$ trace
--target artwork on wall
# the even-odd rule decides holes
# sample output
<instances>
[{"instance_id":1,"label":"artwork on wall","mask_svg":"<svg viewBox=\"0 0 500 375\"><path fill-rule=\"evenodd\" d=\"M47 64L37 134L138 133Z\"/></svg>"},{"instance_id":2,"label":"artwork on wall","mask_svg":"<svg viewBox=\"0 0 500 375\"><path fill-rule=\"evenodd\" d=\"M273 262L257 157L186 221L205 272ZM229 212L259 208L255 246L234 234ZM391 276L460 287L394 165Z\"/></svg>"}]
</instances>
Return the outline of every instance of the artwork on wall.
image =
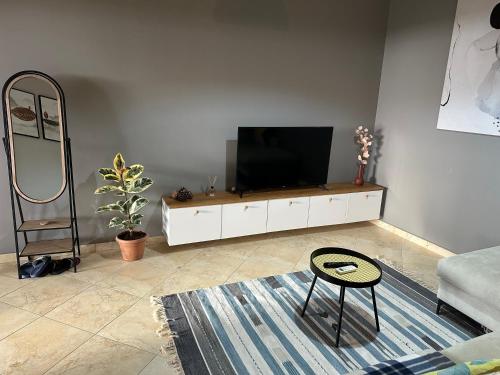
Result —
<instances>
[{"instance_id":1,"label":"artwork on wall","mask_svg":"<svg viewBox=\"0 0 500 375\"><path fill-rule=\"evenodd\" d=\"M35 102L35 96L34 94L16 89L11 89L10 92L9 97L11 112L12 131L15 134L39 138L39 134L37 120Z\"/></svg>"},{"instance_id":2,"label":"artwork on wall","mask_svg":"<svg viewBox=\"0 0 500 375\"><path fill-rule=\"evenodd\" d=\"M44 139L56 141L60 141L60 123L58 107L58 101L55 99L46 97L40 95L39 97L41 118L42 122L42 130Z\"/></svg>"},{"instance_id":3,"label":"artwork on wall","mask_svg":"<svg viewBox=\"0 0 500 375\"><path fill-rule=\"evenodd\" d=\"M500 136L500 4L498 0L458 0L454 29L450 48L446 73L442 96L437 128L456 131Z\"/></svg>"}]
</instances>

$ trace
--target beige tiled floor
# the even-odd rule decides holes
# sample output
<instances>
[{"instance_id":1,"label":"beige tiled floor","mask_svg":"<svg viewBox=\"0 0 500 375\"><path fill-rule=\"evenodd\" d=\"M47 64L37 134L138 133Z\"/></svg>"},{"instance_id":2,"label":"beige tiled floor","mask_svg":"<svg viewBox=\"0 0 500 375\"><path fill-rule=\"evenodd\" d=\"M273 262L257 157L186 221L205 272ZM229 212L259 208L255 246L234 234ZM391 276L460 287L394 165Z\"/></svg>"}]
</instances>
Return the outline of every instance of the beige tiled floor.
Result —
<instances>
[{"instance_id":1,"label":"beige tiled floor","mask_svg":"<svg viewBox=\"0 0 500 375\"><path fill-rule=\"evenodd\" d=\"M373 257L381 258L414 277L432 288L436 286L436 266L439 256L376 226L367 223L281 233L170 248L162 237L150 238L142 261L128 263L121 260L118 248L112 243L85 246L78 274L67 272L61 275L29 280L17 280L16 275L15 258L0 256L0 374L174 374L159 350L163 340L154 334L159 325L153 320L149 299L150 295L160 295L299 270L308 268L310 252L322 246L340 246L355 249Z\"/></svg>"}]
</instances>

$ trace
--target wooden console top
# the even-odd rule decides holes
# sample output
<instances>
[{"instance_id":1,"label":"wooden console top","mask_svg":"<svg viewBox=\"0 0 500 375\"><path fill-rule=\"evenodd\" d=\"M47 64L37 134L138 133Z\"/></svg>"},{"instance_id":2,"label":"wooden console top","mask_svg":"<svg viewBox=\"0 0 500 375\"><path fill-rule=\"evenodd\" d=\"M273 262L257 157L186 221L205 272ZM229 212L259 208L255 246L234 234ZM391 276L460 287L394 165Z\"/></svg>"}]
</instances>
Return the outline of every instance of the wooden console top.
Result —
<instances>
[{"instance_id":1,"label":"wooden console top","mask_svg":"<svg viewBox=\"0 0 500 375\"><path fill-rule=\"evenodd\" d=\"M385 189L381 185L366 183L362 186L357 186L351 183L332 183L326 185L326 190L318 187L310 188L306 188L288 189L245 193L242 198L237 194L223 191L217 192L214 197L207 196L205 193L198 193L194 194L193 199L183 202L178 201L168 196L163 196L163 200L169 208L178 208L202 206L249 202L262 200L283 199L296 197L328 195L375 191Z\"/></svg>"}]
</instances>

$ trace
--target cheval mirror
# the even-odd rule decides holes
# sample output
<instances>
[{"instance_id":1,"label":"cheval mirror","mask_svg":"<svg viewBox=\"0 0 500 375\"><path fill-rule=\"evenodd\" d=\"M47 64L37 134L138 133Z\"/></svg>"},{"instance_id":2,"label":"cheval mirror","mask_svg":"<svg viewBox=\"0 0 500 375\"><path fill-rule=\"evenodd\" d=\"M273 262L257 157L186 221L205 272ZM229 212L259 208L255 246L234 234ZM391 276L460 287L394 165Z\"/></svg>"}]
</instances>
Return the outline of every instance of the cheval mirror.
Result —
<instances>
[{"instance_id":1,"label":"cheval mirror","mask_svg":"<svg viewBox=\"0 0 500 375\"><path fill-rule=\"evenodd\" d=\"M76 273L76 251L80 252L74 189L70 140L67 129L64 93L58 83L48 75L35 71L22 71L11 76L4 85L2 95L4 122L4 145L7 158L9 177L12 214L18 272L18 277L22 278L20 259L24 257L31 258L44 255L68 253L72 253L74 269ZM47 205L62 197L69 200L67 217L59 218L25 218L22 205ZM30 237L37 231L58 231L65 231L65 239L32 241ZM20 244L19 235L24 241L24 246Z\"/></svg>"}]
</instances>

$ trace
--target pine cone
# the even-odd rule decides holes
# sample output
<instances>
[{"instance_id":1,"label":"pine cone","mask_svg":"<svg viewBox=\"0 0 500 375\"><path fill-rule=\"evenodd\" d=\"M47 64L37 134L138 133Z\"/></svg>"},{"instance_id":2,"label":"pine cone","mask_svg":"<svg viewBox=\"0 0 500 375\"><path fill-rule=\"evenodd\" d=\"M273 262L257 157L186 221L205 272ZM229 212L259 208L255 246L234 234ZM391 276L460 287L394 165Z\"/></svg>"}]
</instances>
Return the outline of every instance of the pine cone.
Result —
<instances>
[{"instance_id":1,"label":"pine cone","mask_svg":"<svg viewBox=\"0 0 500 375\"><path fill-rule=\"evenodd\" d=\"M187 199L192 199L193 195L192 192L191 192L184 187L181 187L176 193L175 191L173 195L172 193L172 197L177 200L183 202L189 200Z\"/></svg>"}]
</instances>

